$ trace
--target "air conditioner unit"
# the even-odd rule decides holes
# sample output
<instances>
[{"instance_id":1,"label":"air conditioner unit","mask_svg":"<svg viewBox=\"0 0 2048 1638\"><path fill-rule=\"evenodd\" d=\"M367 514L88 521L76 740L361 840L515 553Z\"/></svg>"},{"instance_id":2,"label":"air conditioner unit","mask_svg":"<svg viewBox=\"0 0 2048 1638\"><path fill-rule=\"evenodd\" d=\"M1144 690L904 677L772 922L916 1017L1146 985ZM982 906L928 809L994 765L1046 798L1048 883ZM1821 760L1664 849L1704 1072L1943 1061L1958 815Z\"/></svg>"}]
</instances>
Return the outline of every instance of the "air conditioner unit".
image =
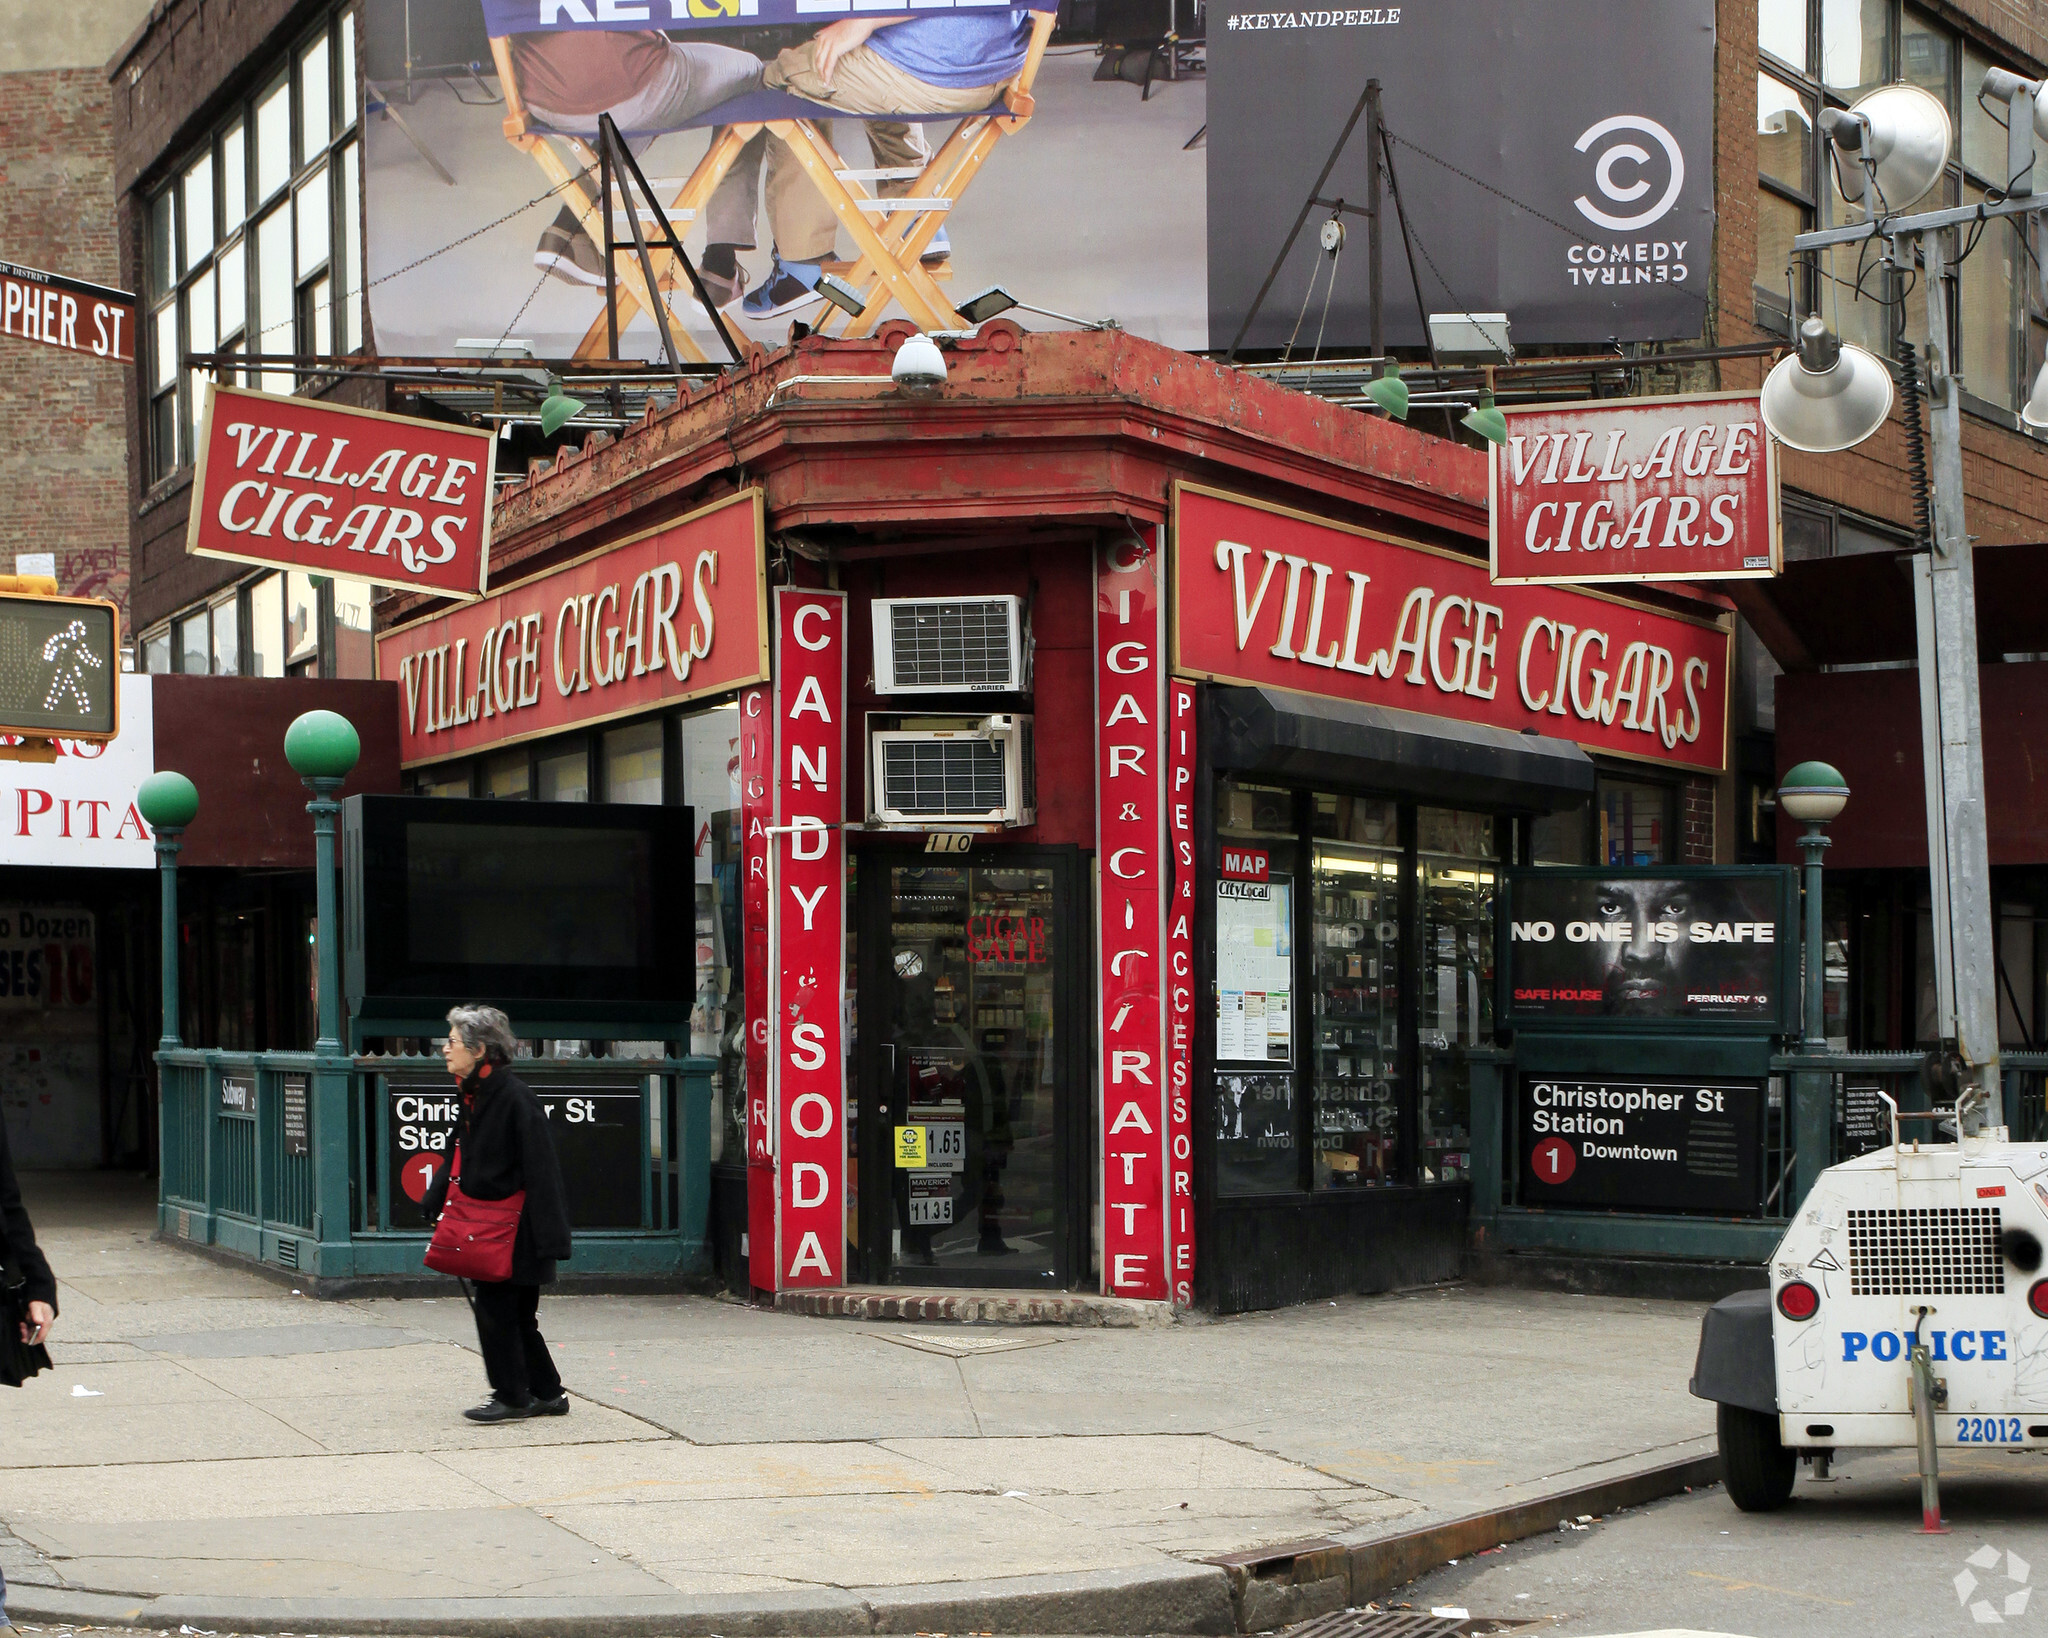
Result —
<instances>
[{"instance_id":1,"label":"air conditioner unit","mask_svg":"<svg viewBox=\"0 0 2048 1638\"><path fill-rule=\"evenodd\" d=\"M1031 715L1002 714L985 717L870 717L870 817L885 824L921 828L1030 826L1036 822Z\"/></svg>"},{"instance_id":2,"label":"air conditioner unit","mask_svg":"<svg viewBox=\"0 0 2048 1638\"><path fill-rule=\"evenodd\" d=\"M872 603L876 690L879 695L910 693L1022 693L1029 685L1022 599L1016 596L881 598Z\"/></svg>"}]
</instances>

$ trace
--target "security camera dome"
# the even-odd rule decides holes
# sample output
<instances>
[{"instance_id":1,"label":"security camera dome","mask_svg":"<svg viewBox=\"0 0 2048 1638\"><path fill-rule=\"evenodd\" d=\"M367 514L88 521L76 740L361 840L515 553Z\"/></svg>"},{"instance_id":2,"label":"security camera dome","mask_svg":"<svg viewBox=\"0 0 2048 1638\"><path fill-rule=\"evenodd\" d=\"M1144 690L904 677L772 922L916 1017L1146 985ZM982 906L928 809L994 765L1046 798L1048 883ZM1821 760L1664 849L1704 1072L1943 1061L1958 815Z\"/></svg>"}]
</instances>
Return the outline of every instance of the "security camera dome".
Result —
<instances>
[{"instance_id":1,"label":"security camera dome","mask_svg":"<svg viewBox=\"0 0 2048 1638\"><path fill-rule=\"evenodd\" d=\"M947 367L939 347L926 334L916 333L907 337L897 350L892 366L891 378L898 389L917 394L935 394L947 381Z\"/></svg>"}]
</instances>

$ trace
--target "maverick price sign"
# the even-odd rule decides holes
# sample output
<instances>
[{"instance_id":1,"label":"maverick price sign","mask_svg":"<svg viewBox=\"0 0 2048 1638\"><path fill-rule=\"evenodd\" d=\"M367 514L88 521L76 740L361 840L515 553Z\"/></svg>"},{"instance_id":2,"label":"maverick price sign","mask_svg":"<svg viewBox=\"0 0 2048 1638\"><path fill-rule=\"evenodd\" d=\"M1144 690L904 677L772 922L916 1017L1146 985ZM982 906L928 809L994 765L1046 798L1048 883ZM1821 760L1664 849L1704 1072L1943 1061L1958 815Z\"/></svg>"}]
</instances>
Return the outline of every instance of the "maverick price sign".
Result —
<instances>
[{"instance_id":1,"label":"maverick price sign","mask_svg":"<svg viewBox=\"0 0 2048 1638\"><path fill-rule=\"evenodd\" d=\"M641 1134L643 1097L639 1082L563 1079L527 1078L527 1085L542 1106L559 1159L571 1224L580 1230L643 1227ZM392 1228L425 1229L421 1203L440 1168L448 1163L448 1151L462 1101L451 1080L428 1083L392 1083L387 1090L385 1152L391 1187Z\"/></svg>"},{"instance_id":2,"label":"maverick price sign","mask_svg":"<svg viewBox=\"0 0 2048 1638\"><path fill-rule=\"evenodd\" d=\"M1519 1100L1522 1206L1580 1205L1657 1211L1750 1212L1758 1206L1760 1186L1762 1086L1759 1082L1618 1081L1524 1077Z\"/></svg>"}]
</instances>

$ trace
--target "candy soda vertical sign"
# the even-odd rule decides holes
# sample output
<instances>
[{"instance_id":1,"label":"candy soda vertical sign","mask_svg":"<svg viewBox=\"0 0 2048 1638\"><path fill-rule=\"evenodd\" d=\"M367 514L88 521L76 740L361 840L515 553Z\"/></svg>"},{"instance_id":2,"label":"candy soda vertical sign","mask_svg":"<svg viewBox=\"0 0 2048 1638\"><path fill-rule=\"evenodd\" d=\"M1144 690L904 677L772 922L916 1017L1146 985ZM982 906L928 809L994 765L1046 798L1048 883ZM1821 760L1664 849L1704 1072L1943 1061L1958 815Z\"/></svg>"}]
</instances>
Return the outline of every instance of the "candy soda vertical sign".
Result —
<instances>
[{"instance_id":1,"label":"candy soda vertical sign","mask_svg":"<svg viewBox=\"0 0 2048 1638\"><path fill-rule=\"evenodd\" d=\"M774 743L776 824L769 836L771 1011L770 1015L771 1115L776 1145L776 1289L843 1284L846 1249L844 1094L844 846L846 603L841 593L779 587L776 596Z\"/></svg>"},{"instance_id":2,"label":"candy soda vertical sign","mask_svg":"<svg viewBox=\"0 0 2048 1638\"><path fill-rule=\"evenodd\" d=\"M1167 1071L1165 1047L1165 916L1169 891L1165 827L1164 634L1162 589L1156 545L1127 538L1099 549L1096 580L1100 1015L1102 1111L1102 1277L1104 1294L1159 1300L1169 1298L1167 1224Z\"/></svg>"}]
</instances>

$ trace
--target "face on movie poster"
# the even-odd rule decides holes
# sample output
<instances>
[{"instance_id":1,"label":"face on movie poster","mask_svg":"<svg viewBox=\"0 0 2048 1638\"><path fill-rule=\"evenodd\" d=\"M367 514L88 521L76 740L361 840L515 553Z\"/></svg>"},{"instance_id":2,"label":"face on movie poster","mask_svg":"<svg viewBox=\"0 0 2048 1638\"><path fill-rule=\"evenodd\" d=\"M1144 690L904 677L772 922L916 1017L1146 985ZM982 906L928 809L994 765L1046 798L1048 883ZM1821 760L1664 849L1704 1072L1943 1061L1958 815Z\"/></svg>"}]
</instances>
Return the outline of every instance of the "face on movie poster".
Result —
<instances>
[{"instance_id":1,"label":"face on movie poster","mask_svg":"<svg viewBox=\"0 0 2048 1638\"><path fill-rule=\"evenodd\" d=\"M1710 0L1434 0L1424 5L1285 10L1269 0L1180 0L1178 56L1154 48L1170 8L1070 0L1035 80L1030 123L1003 137L945 216L953 301L997 283L1039 308L1117 320L1127 331L1180 348L1228 347L1369 78L1379 78L1422 289L1419 303L1397 234L1386 236L1384 311L1391 344L1420 344L1419 310L1506 311L1515 345L1698 336L1712 228L1714 8ZM973 84L955 23L996 14L984 0L887 0L366 0L361 9L363 71L386 107L365 119L368 300L384 352L448 355L460 338L512 336L547 358L605 346L600 258L549 240L560 279L535 263L564 206L549 174L510 141L493 35L507 42L528 104L573 116L609 101L665 205L705 155L718 104L697 104L830 25L915 23L924 43L903 51L952 88ZM1356 349L1368 341L1365 227L1354 217L1346 247L1333 259L1304 231L1275 280L1246 346L1282 346L1317 277L1309 324L1325 349ZM778 233L765 192L751 183L754 153L739 179L676 228L694 258L712 237L744 245L739 263L755 287L767 278ZM849 168L899 166L945 141L951 119L906 120L897 128L840 118L830 136ZM1325 186L1325 195L1362 203L1369 175L1362 120ZM816 307L754 321L728 309L737 331L775 345ZM683 290L670 308L709 356L723 356L709 322ZM656 358L660 335L644 313L621 334L623 354ZM833 254L850 259L854 245L842 227ZM639 36L619 51L600 34Z\"/></svg>"},{"instance_id":2,"label":"face on movie poster","mask_svg":"<svg viewBox=\"0 0 2048 1638\"><path fill-rule=\"evenodd\" d=\"M1787 961L1796 954L1798 927L1790 909L1790 871L1776 866L1743 871L1670 868L1597 870L1539 868L1509 872L1506 981L1509 1016L1516 1022L1579 1019L1739 1022L1765 1030L1778 1026L1790 1004Z\"/></svg>"}]
</instances>

